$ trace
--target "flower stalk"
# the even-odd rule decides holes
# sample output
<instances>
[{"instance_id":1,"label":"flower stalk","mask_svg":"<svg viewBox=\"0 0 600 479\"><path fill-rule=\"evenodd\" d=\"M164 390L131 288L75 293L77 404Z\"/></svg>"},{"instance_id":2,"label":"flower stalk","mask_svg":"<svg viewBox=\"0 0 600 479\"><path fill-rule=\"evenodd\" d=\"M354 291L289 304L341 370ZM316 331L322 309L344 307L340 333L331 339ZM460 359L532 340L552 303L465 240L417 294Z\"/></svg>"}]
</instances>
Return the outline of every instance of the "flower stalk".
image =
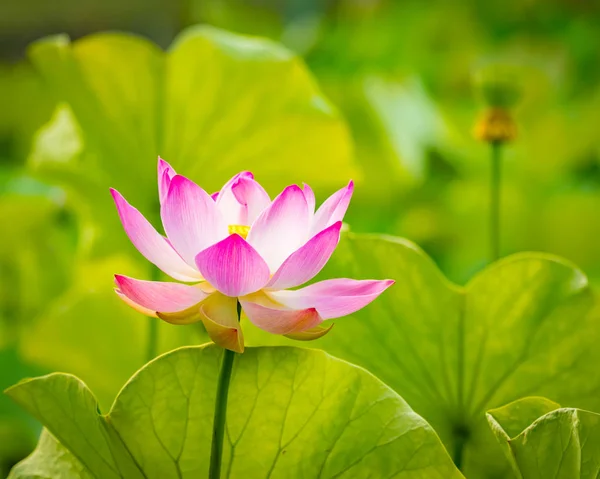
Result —
<instances>
[{"instance_id":1,"label":"flower stalk","mask_svg":"<svg viewBox=\"0 0 600 479\"><path fill-rule=\"evenodd\" d=\"M229 388L234 361L236 353L228 349L224 349L224 352L218 381L215 405L210 462L209 475L209 479L220 479L226 418ZM237 307L238 322L241 314L241 306L238 300Z\"/></svg>"},{"instance_id":2,"label":"flower stalk","mask_svg":"<svg viewBox=\"0 0 600 479\"><path fill-rule=\"evenodd\" d=\"M489 227L490 247L490 261L499 260L501 251L500 236L500 223L502 148L505 144L513 141L517 135L517 128L511 110L516 104L520 96L520 89L518 83L511 73L498 68L490 68L489 70L480 72L478 82L481 95L486 107L479 118L474 127L474 135L477 139L490 145L491 158L490 173Z\"/></svg>"},{"instance_id":3,"label":"flower stalk","mask_svg":"<svg viewBox=\"0 0 600 479\"><path fill-rule=\"evenodd\" d=\"M501 156L502 142L493 142L490 144L491 150L491 164L490 187L490 250L491 260L496 262L500 257L500 215L501 193Z\"/></svg>"},{"instance_id":4,"label":"flower stalk","mask_svg":"<svg viewBox=\"0 0 600 479\"><path fill-rule=\"evenodd\" d=\"M490 244L490 259L492 262L498 260L501 252L500 237L500 221L501 187L502 148L505 143L513 140L516 135L516 128L509 111L496 107L485 112L476 125L474 131L476 138L489 144L491 161L490 168L489 232Z\"/></svg>"}]
</instances>

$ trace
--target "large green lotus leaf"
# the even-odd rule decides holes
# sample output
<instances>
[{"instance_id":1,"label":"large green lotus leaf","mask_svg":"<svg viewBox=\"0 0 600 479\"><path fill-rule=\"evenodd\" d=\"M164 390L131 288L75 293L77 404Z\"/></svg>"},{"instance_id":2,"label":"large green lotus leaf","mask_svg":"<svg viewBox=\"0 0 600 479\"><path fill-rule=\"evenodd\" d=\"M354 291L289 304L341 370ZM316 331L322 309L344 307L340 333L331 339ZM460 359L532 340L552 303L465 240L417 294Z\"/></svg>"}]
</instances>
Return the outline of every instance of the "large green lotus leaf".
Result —
<instances>
[{"instance_id":1,"label":"large green lotus leaf","mask_svg":"<svg viewBox=\"0 0 600 479\"><path fill-rule=\"evenodd\" d=\"M107 187L115 187L145 213L157 215L156 156L161 155L177 169L211 191L218 189L232 174L249 169L273 192L292 182L304 181L329 188L345 184L352 173L349 134L343 121L321 93L301 60L282 47L267 40L242 36L205 26L190 28L182 33L166 53L147 40L127 34L105 33L90 36L72 43L64 36L55 36L35 43L30 50L31 60L62 104L52 120L38 136L30 164L78 194L72 202L87 202L92 216L102 223L109 214L116 217Z\"/></svg>"},{"instance_id":2,"label":"large green lotus leaf","mask_svg":"<svg viewBox=\"0 0 600 479\"><path fill-rule=\"evenodd\" d=\"M90 473L72 453L55 439L47 430L43 430L36 448L31 455L13 467L7 478L40 479L53 479L57 478L66 479L93 479L96 477Z\"/></svg>"},{"instance_id":3,"label":"large green lotus leaf","mask_svg":"<svg viewBox=\"0 0 600 479\"><path fill-rule=\"evenodd\" d=\"M540 397L531 397L519 400L500 408L491 410L486 414L490 426L504 450L508 461L519 479L555 478L560 479L596 479L600 474L600 414L573 408L562 408L557 404Z\"/></svg>"},{"instance_id":4,"label":"large green lotus leaf","mask_svg":"<svg viewBox=\"0 0 600 479\"><path fill-rule=\"evenodd\" d=\"M230 389L223 461L223 477L274 478L354 478L383 477L443 479L461 478L433 429L407 405L403 399L366 371L319 351L282 347L269 348L250 348L242 355L236 356ZM194 478L207 476L211 443L213 411L222 349L212 346L182 348L166 354L147 364L122 389L107 416L99 415L97 402L86 385L73 376L57 373L23 382L8 390L7 394L41 421L58 440L96 478ZM53 460L51 453L60 447L45 434L43 445L13 472L13 478L31 477L34 469L40 477L50 477L59 461ZM68 469L74 468L72 458L61 460Z\"/></svg>"},{"instance_id":5,"label":"large green lotus leaf","mask_svg":"<svg viewBox=\"0 0 600 479\"><path fill-rule=\"evenodd\" d=\"M6 477L11 467L21 459L29 454L35 445L36 437L39 433L39 424L34 420L5 395L0 395L0 477ZM22 360L15 349L11 348L0 348L0 390L3 390L25 377L30 377L46 373L48 370L33 367Z\"/></svg>"},{"instance_id":6,"label":"large green lotus leaf","mask_svg":"<svg viewBox=\"0 0 600 479\"><path fill-rule=\"evenodd\" d=\"M148 318L138 313L122 302L113 291L113 273L117 271L139 277L147 277L134 262L123 257L114 256L91 262L83 262L75 276L72 288L49 305L46 311L29 326L27 333L22 335L20 342L20 354L27 361L46 369L76 374L93 388L102 406L107 407L127 379L146 362L150 321L158 323L158 352L165 352L183 345L200 344L207 341L207 335L194 325L188 326L174 326L154 318Z\"/></svg>"},{"instance_id":7,"label":"large green lotus leaf","mask_svg":"<svg viewBox=\"0 0 600 479\"><path fill-rule=\"evenodd\" d=\"M505 460L485 421L485 411L528 395L543 395L570 405L591 409L600 408L600 372L596 366L600 361L600 350L597 346L600 334L600 318L585 276L571 264L553 256L541 254L517 254L490 266L478 274L464 287L450 283L440 272L430 258L410 242L398 238L348 233L320 277L393 278L397 283L369 306L348 318L337 320L331 332L312 344L337 356L367 368L403 396L411 406L434 427L455 457L463 443L462 466L467 477L478 478L504 477ZM250 344L273 344L285 341L279 337L266 335L249 326L245 335Z\"/></svg>"}]
</instances>

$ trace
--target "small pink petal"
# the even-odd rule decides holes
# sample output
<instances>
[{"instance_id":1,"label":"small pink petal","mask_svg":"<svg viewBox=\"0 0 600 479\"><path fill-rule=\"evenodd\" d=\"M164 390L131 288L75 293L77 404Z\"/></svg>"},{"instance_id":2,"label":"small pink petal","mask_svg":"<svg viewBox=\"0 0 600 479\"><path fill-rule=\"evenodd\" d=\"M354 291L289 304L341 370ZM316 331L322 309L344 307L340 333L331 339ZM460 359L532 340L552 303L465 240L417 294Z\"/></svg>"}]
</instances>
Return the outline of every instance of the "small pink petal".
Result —
<instances>
[{"instance_id":1,"label":"small pink petal","mask_svg":"<svg viewBox=\"0 0 600 479\"><path fill-rule=\"evenodd\" d=\"M252 178L242 177L232 184L231 190L238 203L242 206L244 215L243 221L236 224L248 225L252 225L258 216L270 205L271 201L269 195L261 185Z\"/></svg>"},{"instance_id":2,"label":"small pink petal","mask_svg":"<svg viewBox=\"0 0 600 479\"><path fill-rule=\"evenodd\" d=\"M303 184L303 191L309 210L309 214L313 215L315 211L315 206L316 202L314 193L311 187L307 184Z\"/></svg>"},{"instance_id":3,"label":"small pink petal","mask_svg":"<svg viewBox=\"0 0 600 479\"><path fill-rule=\"evenodd\" d=\"M164 160L159 156L158 159L158 164L157 168L158 172L158 180L159 200L162 205L167 195L172 178L176 175L176 171L172 168L170 164Z\"/></svg>"},{"instance_id":4,"label":"small pink petal","mask_svg":"<svg viewBox=\"0 0 600 479\"><path fill-rule=\"evenodd\" d=\"M232 234L225 239L199 253L195 258L197 266L208 282L223 294L233 297L245 295L261 289L269 280L269 267L253 247L246 242L242 237L236 234Z\"/></svg>"},{"instance_id":5,"label":"small pink petal","mask_svg":"<svg viewBox=\"0 0 600 479\"><path fill-rule=\"evenodd\" d=\"M354 187L354 184L351 180L348 185L331 195L319 208L316 212L311 227L311 231L313 234L324 229L325 228L338 221L342 221L349 205L352 195Z\"/></svg>"},{"instance_id":6,"label":"small pink petal","mask_svg":"<svg viewBox=\"0 0 600 479\"><path fill-rule=\"evenodd\" d=\"M309 217L308 206L302 190L297 185L291 185L284 189L282 193L261 213L250 229L247 240L259 253L265 260L272 271L276 271L290 254L304 244L308 238Z\"/></svg>"},{"instance_id":7,"label":"small pink petal","mask_svg":"<svg viewBox=\"0 0 600 479\"><path fill-rule=\"evenodd\" d=\"M129 304L138 305L143 312L152 312L154 317L156 312L172 313L185 310L199 303L209 296L209 295L198 287L186 285L178 283L149 281L139 280L120 275L115 275L115 281L118 288L117 292L127 298Z\"/></svg>"},{"instance_id":8,"label":"small pink petal","mask_svg":"<svg viewBox=\"0 0 600 479\"><path fill-rule=\"evenodd\" d=\"M320 317L315 308L311 308L300 310L290 310L264 300L259 301L263 304L254 302L248 298L240 298L240 303L249 320L256 326L268 332L275 334L285 334L298 333L313 328L323 321Z\"/></svg>"},{"instance_id":9,"label":"small pink petal","mask_svg":"<svg viewBox=\"0 0 600 479\"><path fill-rule=\"evenodd\" d=\"M232 184L237 181L240 177L250 175L250 172L243 172L233 176L230 180L227 181L220 191L212 195L213 198L217 205L217 207L226 224L245 224L241 222L242 218L242 209L239 203L235 198L231 190Z\"/></svg>"},{"instance_id":10,"label":"small pink petal","mask_svg":"<svg viewBox=\"0 0 600 479\"><path fill-rule=\"evenodd\" d=\"M380 281L376 280L331 279L316 283L294 291L289 290L268 292L269 297L290 309L298 309L315 308L321 317L325 320L349 315L369 304L394 283L393 279Z\"/></svg>"},{"instance_id":11,"label":"small pink petal","mask_svg":"<svg viewBox=\"0 0 600 479\"><path fill-rule=\"evenodd\" d=\"M175 171L170 164L159 155L158 158L157 169L158 177L162 176L163 171L169 170L173 173L172 175L173 177L176 173Z\"/></svg>"},{"instance_id":12,"label":"small pink petal","mask_svg":"<svg viewBox=\"0 0 600 479\"><path fill-rule=\"evenodd\" d=\"M239 179L241 178L254 179L254 175L249 171L243 171L235 175L224 184L219 193L223 193L223 192L231 190L232 185Z\"/></svg>"},{"instance_id":13,"label":"small pink petal","mask_svg":"<svg viewBox=\"0 0 600 479\"><path fill-rule=\"evenodd\" d=\"M131 241L144 257L154 264L165 273L177 280L189 282L197 281L203 279L196 269L185 263L164 237L158 233L139 211L128 203L118 191L111 189L111 193L115 202L118 213L126 233Z\"/></svg>"},{"instance_id":14,"label":"small pink petal","mask_svg":"<svg viewBox=\"0 0 600 479\"><path fill-rule=\"evenodd\" d=\"M175 249L188 264L193 265L195 256L202 250L226 237L228 233L227 226L217 209L216 204L206 192L192 181L180 175L176 175L172 178L168 194L161 208L161 217L168 239Z\"/></svg>"},{"instance_id":15,"label":"small pink petal","mask_svg":"<svg viewBox=\"0 0 600 479\"><path fill-rule=\"evenodd\" d=\"M322 269L329 259L334 251L339 241L342 222L338 221L329 227L318 233L305 244L288 257L273 276L267 285L267 288L275 290L285 289L303 284L313 278Z\"/></svg>"},{"instance_id":16,"label":"small pink petal","mask_svg":"<svg viewBox=\"0 0 600 479\"><path fill-rule=\"evenodd\" d=\"M227 224L242 225L251 225L261 211L265 209L270 203L270 198L264 189L259 183L255 181L251 172L243 172L236 175L224 185L216 199L217 205Z\"/></svg>"}]
</instances>

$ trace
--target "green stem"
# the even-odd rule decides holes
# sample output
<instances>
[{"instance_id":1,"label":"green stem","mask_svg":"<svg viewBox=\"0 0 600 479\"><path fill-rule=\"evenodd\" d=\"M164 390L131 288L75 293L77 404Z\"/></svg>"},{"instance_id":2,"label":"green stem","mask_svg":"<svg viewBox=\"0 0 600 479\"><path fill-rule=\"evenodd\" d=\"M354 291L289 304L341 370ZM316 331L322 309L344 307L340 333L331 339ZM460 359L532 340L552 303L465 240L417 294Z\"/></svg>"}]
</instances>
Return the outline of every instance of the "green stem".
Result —
<instances>
[{"instance_id":1,"label":"green stem","mask_svg":"<svg viewBox=\"0 0 600 479\"><path fill-rule=\"evenodd\" d=\"M454 426L453 431L454 440L455 440L452 457L454 463L457 468L462 471L463 464L464 460L464 451L470 436L470 431L468 426L464 419L460 418Z\"/></svg>"},{"instance_id":2,"label":"green stem","mask_svg":"<svg viewBox=\"0 0 600 479\"><path fill-rule=\"evenodd\" d=\"M212 443L210 460L209 479L220 479L224 437L228 396L233 364L235 356L233 351L225 349L223 355L220 373L217 388L213 425ZM241 313L241 306L238 301L237 307L238 321Z\"/></svg>"},{"instance_id":3,"label":"green stem","mask_svg":"<svg viewBox=\"0 0 600 479\"><path fill-rule=\"evenodd\" d=\"M501 189L501 154L502 142L491 142L491 171L490 194L490 250L491 260L496 262L500 257L500 211Z\"/></svg>"},{"instance_id":4,"label":"green stem","mask_svg":"<svg viewBox=\"0 0 600 479\"><path fill-rule=\"evenodd\" d=\"M158 329L159 323L157 318L148 318L148 331L146 353L146 357L147 361L154 359L158 353ZM156 266L152 265L151 268L151 272L150 276L152 281L158 281L160 278L160 270Z\"/></svg>"},{"instance_id":5,"label":"green stem","mask_svg":"<svg viewBox=\"0 0 600 479\"><path fill-rule=\"evenodd\" d=\"M463 455L466 441L461 437L457 437L454 447L453 456L453 461L455 465L458 470L462 471Z\"/></svg>"}]
</instances>

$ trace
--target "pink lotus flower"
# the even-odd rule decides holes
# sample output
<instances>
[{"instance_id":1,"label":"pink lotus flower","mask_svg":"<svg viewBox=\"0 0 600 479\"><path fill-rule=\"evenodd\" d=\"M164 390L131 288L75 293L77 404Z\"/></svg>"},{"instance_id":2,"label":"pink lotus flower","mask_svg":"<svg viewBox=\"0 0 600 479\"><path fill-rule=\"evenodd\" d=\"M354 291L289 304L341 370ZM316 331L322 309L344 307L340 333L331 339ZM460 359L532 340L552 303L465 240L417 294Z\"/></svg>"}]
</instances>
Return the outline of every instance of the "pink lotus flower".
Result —
<instances>
[{"instance_id":1,"label":"pink lotus flower","mask_svg":"<svg viewBox=\"0 0 600 479\"><path fill-rule=\"evenodd\" d=\"M243 335L238 320L237 307L238 301L249 320L259 328L296 339L316 339L330 330L319 325L325 320L348 315L366 306L391 285L393 281L338 279L326 280L295 290L287 289L299 286L313 278L325 265L339 242L343 218L353 192L353 183L333 194L315 211L315 197L310 187L287 186L273 201L249 171L234 176L217 194L209 195L192 181L180 175L166 162L158 158L158 189L161 208L160 213L166 236L159 234L150 223L115 190L110 189L127 236L143 256L172 278L185 283L145 281L115 274L117 293L124 301L142 313L176 324L186 324L202 321L212 341L225 348L242 353L244 346Z\"/></svg>"}]
</instances>

